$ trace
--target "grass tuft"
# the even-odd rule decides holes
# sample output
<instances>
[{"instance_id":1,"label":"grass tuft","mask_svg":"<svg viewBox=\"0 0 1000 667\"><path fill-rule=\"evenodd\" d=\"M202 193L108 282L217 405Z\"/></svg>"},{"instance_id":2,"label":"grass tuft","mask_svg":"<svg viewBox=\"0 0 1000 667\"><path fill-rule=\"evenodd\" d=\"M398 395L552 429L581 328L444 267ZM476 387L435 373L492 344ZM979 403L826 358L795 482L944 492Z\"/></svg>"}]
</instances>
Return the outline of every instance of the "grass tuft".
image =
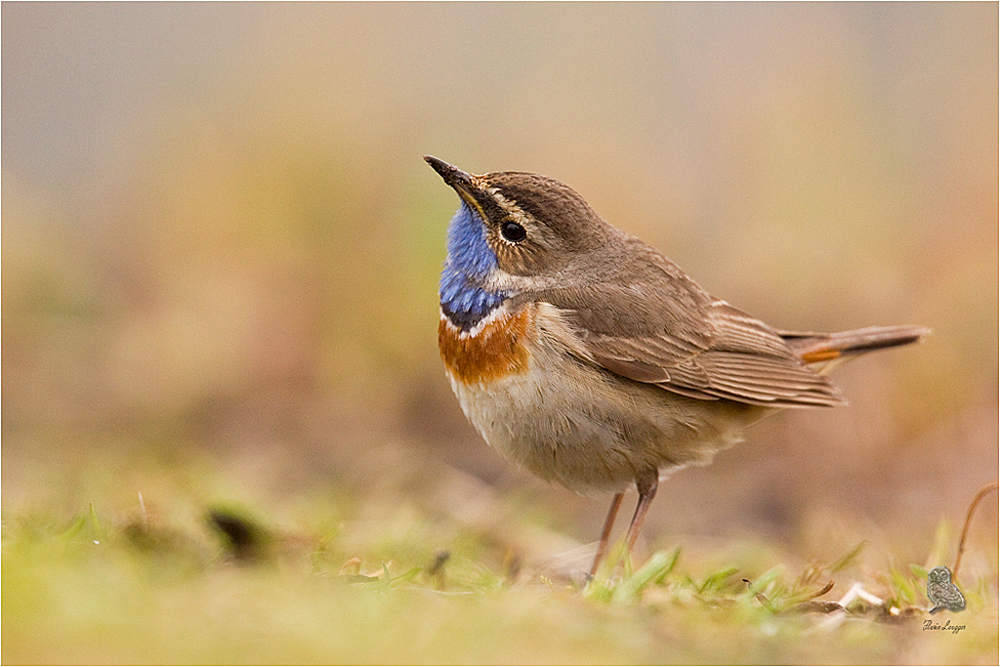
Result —
<instances>
[{"instance_id":1,"label":"grass tuft","mask_svg":"<svg viewBox=\"0 0 1000 667\"><path fill-rule=\"evenodd\" d=\"M414 526L397 533L393 523L366 522L332 532L324 522L282 527L258 512L212 507L207 522L158 514L119 520L91 505L66 522L39 513L3 517L3 661L10 663L515 663L651 663L980 662L997 647L996 580L982 577L964 587L970 608L950 621L965 627L959 634L922 632L925 570L917 565L879 569L859 565L863 543L826 563L809 563L797 572L782 563L738 560L720 567L681 554L681 547L655 553L633 571L626 566L617 578L611 564L585 586L570 585L562 575L528 574L492 535L459 530L448 542L419 525L431 525L430 517L411 516Z\"/></svg>"}]
</instances>

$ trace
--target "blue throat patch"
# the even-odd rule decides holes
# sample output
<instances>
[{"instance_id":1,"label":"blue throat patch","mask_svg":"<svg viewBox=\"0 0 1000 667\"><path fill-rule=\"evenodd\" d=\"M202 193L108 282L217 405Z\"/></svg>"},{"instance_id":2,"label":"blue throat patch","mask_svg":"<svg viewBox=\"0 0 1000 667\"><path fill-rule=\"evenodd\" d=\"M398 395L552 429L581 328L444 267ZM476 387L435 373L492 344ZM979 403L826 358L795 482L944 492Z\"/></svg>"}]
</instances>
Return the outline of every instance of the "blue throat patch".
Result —
<instances>
[{"instance_id":1,"label":"blue throat patch","mask_svg":"<svg viewBox=\"0 0 1000 667\"><path fill-rule=\"evenodd\" d=\"M503 292L492 292L483 287L488 277L497 266L497 258L486 239L484 224L473 210L464 201L450 222L447 237L447 256L440 280L440 304L445 315L457 326L464 330L469 330L501 304L509 295Z\"/></svg>"}]
</instances>

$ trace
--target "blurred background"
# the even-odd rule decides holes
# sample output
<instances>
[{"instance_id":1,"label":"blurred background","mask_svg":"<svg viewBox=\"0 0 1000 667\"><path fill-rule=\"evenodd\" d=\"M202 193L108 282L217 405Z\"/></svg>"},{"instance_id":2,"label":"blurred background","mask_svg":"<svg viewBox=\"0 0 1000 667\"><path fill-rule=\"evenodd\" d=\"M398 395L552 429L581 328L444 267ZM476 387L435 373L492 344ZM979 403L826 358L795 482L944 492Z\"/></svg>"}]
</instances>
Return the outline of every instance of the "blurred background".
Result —
<instances>
[{"instance_id":1,"label":"blurred background","mask_svg":"<svg viewBox=\"0 0 1000 667\"><path fill-rule=\"evenodd\" d=\"M4 3L2 53L2 500L6 512L56 505L70 514L99 499L105 512L134 512L138 492L162 516L222 500L258 506L281 522L307 511L377 518L407 507L473 522L527 515L580 543L596 539L608 497L581 497L544 484L502 462L468 426L448 385L436 350L437 288L447 224L459 201L420 158L428 152L472 172L524 169L570 183L611 223L663 250L707 290L783 329L834 330L877 324L924 324L935 332L923 345L866 357L835 375L852 405L839 410L787 412L764 421L708 468L682 471L663 486L646 526L653 544L729 542L763 536L804 555L821 551L845 521L875 542L890 541L920 563L942 518L959 524L975 491L998 475L998 10L990 3L859 4L475 4ZM970 540L996 545L997 501L992 495Z\"/></svg>"}]
</instances>

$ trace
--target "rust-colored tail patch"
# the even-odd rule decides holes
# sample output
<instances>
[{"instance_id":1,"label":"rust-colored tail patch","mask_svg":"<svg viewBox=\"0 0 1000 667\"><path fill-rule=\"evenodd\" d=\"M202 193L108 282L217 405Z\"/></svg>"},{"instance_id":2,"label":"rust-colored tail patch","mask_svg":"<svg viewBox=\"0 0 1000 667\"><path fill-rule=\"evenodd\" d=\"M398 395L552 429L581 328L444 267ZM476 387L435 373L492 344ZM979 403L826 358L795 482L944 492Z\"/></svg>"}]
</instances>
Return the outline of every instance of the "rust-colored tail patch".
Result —
<instances>
[{"instance_id":1,"label":"rust-colored tail patch","mask_svg":"<svg viewBox=\"0 0 1000 667\"><path fill-rule=\"evenodd\" d=\"M831 334L799 333L781 332L783 337L789 346L804 363L814 363L830 361L847 356L854 356L868 351L916 343L931 332L928 328L920 326L904 325L900 326L873 327Z\"/></svg>"}]
</instances>

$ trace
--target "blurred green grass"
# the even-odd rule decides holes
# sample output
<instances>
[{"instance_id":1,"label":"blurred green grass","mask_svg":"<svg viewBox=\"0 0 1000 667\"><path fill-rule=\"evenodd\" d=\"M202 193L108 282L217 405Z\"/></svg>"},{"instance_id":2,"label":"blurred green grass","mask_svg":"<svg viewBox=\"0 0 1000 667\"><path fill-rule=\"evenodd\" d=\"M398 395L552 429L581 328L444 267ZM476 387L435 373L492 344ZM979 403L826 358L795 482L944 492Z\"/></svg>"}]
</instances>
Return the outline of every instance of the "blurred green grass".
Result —
<instances>
[{"instance_id":1,"label":"blurred green grass","mask_svg":"<svg viewBox=\"0 0 1000 667\"><path fill-rule=\"evenodd\" d=\"M691 558L683 548L653 554L643 566L614 584L602 574L584 589L548 572L485 566L505 549L484 533L418 529L440 521L429 515L407 517L405 535L390 523L369 522L346 528L359 517L349 508L340 508L345 521L332 527L318 509L295 525L275 526L265 515L242 508L218 510L258 532L259 550L248 558L210 528L206 515L191 520L139 510L115 521L91 505L70 522L43 513L3 517L3 662L10 664L211 664L655 664L659 663L736 664L989 664L995 659L998 634L995 582L966 579L967 611L948 617L962 631L923 631L927 605L921 567L897 569L855 547L825 563L810 562L799 573L780 563L784 556L767 549L728 555L726 565ZM841 612L818 604L838 600L854 582L887 601L882 606L855 599ZM435 572L433 544L448 551Z\"/></svg>"}]
</instances>

